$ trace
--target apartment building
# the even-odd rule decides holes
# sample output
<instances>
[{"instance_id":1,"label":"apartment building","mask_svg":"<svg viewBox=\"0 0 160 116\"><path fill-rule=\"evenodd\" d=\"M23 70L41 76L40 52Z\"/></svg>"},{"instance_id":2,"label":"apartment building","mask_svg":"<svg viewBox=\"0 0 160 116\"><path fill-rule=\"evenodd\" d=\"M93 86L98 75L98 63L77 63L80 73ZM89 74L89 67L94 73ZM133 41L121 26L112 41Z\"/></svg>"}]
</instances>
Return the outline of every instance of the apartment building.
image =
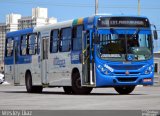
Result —
<instances>
[{"instance_id":1,"label":"apartment building","mask_svg":"<svg viewBox=\"0 0 160 116\"><path fill-rule=\"evenodd\" d=\"M47 8L43 8L37 7L38 8L33 8L32 10L32 14L31 16L27 16L23 17L19 14L14 14L14 13L6 15L6 22L4 23L0 23L0 71L3 71L4 63L4 57L5 41L5 36L7 32L9 32L23 29L28 28L34 27L37 26L41 26L51 24L53 24L57 22L57 19L53 17L52 18L48 18L48 10Z\"/></svg>"}]
</instances>

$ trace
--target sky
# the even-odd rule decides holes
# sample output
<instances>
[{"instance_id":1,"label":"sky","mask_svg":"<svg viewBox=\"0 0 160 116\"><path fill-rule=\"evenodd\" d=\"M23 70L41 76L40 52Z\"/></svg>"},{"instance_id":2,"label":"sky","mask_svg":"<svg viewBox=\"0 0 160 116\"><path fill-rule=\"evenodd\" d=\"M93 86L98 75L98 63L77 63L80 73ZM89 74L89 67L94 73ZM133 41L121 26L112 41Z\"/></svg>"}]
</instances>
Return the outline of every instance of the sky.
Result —
<instances>
[{"instance_id":1,"label":"sky","mask_svg":"<svg viewBox=\"0 0 160 116\"><path fill-rule=\"evenodd\" d=\"M0 0L0 22L4 22L5 20L5 15L11 13L15 13L22 14L22 16L31 16L32 11L31 10L32 8L37 7L43 7L48 8L48 11L49 17L56 17L58 20L59 21L67 20L75 18L93 15L95 11L94 4L95 6L95 0L44 0L46 1L40 0ZM120 15L137 15L138 13L137 7L138 5L138 0L99 0L99 13L115 14ZM141 10L140 14L144 16L146 16L150 19L152 23L156 23L159 27L160 29L160 15L158 15L160 11L160 0L140 0L141 6Z\"/></svg>"},{"instance_id":2,"label":"sky","mask_svg":"<svg viewBox=\"0 0 160 116\"><path fill-rule=\"evenodd\" d=\"M57 18L59 22L76 18L84 17L93 15L95 12L95 0L0 0L0 23L5 22L5 18L6 14L15 13L20 14L23 16L31 16L32 12L32 8L41 7L48 8L48 17L53 17ZM99 0L99 6L98 13L100 14L104 14L104 13L116 15L138 15L138 0ZM160 37L160 0L140 0L140 7L141 5L140 15L145 16L149 18L151 23L156 25ZM154 43L156 44L160 42L159 40L158 40L159 42Z\"/></svg>"}]
</instances>

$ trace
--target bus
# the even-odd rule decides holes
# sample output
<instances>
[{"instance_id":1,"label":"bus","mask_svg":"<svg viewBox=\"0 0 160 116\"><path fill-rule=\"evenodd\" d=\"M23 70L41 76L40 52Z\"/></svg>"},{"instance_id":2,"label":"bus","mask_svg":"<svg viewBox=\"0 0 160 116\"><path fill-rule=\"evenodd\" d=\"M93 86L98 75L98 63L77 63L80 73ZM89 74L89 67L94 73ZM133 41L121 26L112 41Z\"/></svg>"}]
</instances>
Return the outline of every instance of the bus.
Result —
<instances>
[{"instance_id":1,"label":"bus","mask_svg":"<svg viewBox=\"0 0 160 116\"><path fill-rule=\"evenodd\" d=\"M63 87L65 93L70 94L89 94L93 88L108 87L112 87L120 94L130 94L134 90L137 85L152 85L154 77L153 54L153 39L157 39L157 33L156 29L152 31L151 29L151 25L148 18L140 16L120 16L98 15L82 18L81 18L39 27L30 28L7 33L6 35L5 54L5 80L16 85L25 85L27 92L31 93L38 92L42 92L43 88L48 87Z\"/></svg>"}]
</instances>

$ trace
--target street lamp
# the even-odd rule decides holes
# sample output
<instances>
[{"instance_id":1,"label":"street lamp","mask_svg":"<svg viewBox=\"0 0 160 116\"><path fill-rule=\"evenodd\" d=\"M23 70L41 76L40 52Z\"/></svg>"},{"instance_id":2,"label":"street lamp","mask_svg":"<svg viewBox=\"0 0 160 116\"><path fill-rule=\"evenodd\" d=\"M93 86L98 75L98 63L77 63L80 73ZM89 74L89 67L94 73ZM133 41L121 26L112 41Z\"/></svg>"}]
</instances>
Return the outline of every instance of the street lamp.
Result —
<instances>
[{"instance_id":1,"label":"street lamp","mask_svg":"<svg viewBox=\"0 0 160 116\"><path fill-rule=\"evenodd\" d=\"M138 15L140 15L140 0L138 0Z\"/></svg>"},{"instance_id":2,"label":"street lamp","mask_svg":"<svg viewBox=\"0 0 160 116\"><path fill-rule=\"evenodd\" d=\"M95 15L98 14L98 0L95 0Z\"/></svg>"}]
</instances>

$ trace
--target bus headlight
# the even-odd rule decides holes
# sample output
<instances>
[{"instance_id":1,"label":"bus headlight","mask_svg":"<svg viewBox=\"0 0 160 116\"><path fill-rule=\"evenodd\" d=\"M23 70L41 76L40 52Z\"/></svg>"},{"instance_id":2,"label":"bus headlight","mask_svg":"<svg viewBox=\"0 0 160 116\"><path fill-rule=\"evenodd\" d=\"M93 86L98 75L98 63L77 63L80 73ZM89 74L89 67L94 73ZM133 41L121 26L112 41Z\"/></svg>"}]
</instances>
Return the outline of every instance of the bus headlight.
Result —
<instances>
[{"instance_id":1,"label":"bus headlight","mask_svg":"<svg viewBox=\"0 0 160 116\"><path fill-rule=\"evenodd\" d=\"M105 66L98 65L98 69L101 70L99 71L106 75L111 73L111 71L104 65Z\"/></svg>"},{"instance_id":2,"label":"bus headlight","mask_svg":"<svg viewBox=\"0 0 160 116\"><path fill-rule=\"evenodd\" d=\"M146 68L148 69L145 70L145 74L150 74L153 70L153 65L150 66Z\"/></svg>"}]
</instances>

